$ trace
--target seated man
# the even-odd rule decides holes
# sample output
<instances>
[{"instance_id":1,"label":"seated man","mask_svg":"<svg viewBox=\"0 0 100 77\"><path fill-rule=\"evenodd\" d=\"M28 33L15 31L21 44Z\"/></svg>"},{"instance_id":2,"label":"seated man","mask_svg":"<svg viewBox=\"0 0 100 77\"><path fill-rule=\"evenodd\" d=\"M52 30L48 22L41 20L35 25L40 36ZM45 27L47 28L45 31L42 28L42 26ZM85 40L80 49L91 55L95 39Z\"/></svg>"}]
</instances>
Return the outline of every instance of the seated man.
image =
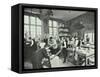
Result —
<instances>
[{"instance_id":1,"label":"seated man","mask_svg":"<svg viewBox=\"0 0 100 77\"><path fill-rule=\"evenodd\" d=\"M51 37L50 38L48 42L49 48L51 50L51 54L56 54L58 51L59 50L56 40Z\"/></svg>"},{"instance_id":2,"label":"seated man","mask_svg":"<svg viewBox=\"0 0 100 77\"><path fill-rule=\"evenodd\" d=\"M45 44L42 44L40 49L36 51L37 52L33 55L33 59L35 60L32 61L33 67L33 69L38 69L43 68L44 64L46 64L46 62L49 64L44 66L50 67L50 62L49 57L46 50L47 45L46 47Z\"/></svg>"},{"instance_id":3,"label":"seated man","mask_svg":"<svg viewBox=\"0 0 100 77\"><path fill-rule=\"evenodd\" d=\"M26 69L30 69L31 68L32 70L33 66L32 68L31 58L33 53L37 50L37 46L36 45L35 40L33 40L30 36L27 41L26 39L24 42L24 68Z\"/></svg>"},{"instance_id":4,"label":"seated man","mask_svg":"<svg viewBox=\"0 0 100 77\"><path fill-rule=\"evenodd\" d=\"M53 37L50 37L49 41L48 39L48 45L51 47L55 46L56 42L56 41Z\"/></svg>"}]
</instances>

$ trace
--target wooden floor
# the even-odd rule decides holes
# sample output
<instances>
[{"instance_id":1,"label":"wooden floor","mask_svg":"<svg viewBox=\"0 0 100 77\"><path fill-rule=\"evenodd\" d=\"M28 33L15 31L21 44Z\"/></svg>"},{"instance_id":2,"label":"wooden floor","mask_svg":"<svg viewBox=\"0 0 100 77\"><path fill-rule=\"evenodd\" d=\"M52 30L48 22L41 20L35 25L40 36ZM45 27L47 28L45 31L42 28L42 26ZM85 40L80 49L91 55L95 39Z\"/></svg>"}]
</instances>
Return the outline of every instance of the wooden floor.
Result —
<instances>
[{"instance_id":1,"label":"wooden floor","mask_svg":"<svg viewBox=\"0 0 100 77\"><path fill-rule=\"evenodd\" d=\"M66 58L66 62L64 64L63 62L63 58L60 58L57 56L50 61L51 63L51 68L62 67L67 67L76 66L74 65L70 62L69 63ZM24 62L24 65L25 69L32 69L32 64L29 62ZM52 55L52 57L53 57L53 56ZM45 66L45 68L46 68L46 67Z\"/></svg>"},{"instance_id":2,"label":"wooden floor","mask_svg":"<svg viewBox=\"0 0 100 77\"><path fill-rule=\"evenodd\" d=\"M52 61L51 59L51 64L52 68L55 67L67 67L74 66L72 63L67 61L67 58L66 61L67 62L63 63L63 58L59 58L57 55Z\"/></svg>"}]
</instances>

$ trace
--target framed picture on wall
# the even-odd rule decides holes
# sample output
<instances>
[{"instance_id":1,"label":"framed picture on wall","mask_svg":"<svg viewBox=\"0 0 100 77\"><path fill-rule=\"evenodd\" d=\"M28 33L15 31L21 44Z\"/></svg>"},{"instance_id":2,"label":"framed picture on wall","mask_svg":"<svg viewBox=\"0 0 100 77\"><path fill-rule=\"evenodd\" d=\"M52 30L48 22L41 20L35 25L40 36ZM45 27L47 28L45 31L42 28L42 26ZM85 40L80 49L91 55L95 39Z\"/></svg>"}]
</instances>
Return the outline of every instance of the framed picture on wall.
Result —
<instances>
[{"instance_id":1,"label":"framed picture on wall","mask_svg":"<svg viewBox=\"0 0 100 77\"><path fill-rule=\"evenodd\" d=\"M98 32L97 28L98 20L98 12L97 8L77 7L59 6L51 5L46 5L26 4L18 4L13 6L12 5L11 12L11 70L16 72L19 73L26 73L41 72L58 71L73 70L92 69L96 69L98 66L98 50L97 52Z\"/></svg>"}]
</instances>

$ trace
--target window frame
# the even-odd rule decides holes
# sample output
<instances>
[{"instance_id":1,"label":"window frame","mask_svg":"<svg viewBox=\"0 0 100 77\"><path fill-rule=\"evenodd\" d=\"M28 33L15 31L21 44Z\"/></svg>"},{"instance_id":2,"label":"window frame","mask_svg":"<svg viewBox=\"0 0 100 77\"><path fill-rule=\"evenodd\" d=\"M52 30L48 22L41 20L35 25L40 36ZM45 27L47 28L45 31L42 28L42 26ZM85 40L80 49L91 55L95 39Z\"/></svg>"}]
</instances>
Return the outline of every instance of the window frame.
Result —
<instances>
[{"instance_id":1,"label":"window frame","mask_svg":"<svg viewBox=\"0 0 100 77\"><path fill-rule=\"evenodd\" d=\"M56 26L54 26L54 22L58 23L57 24L59 23L55 20L51 20L51 18L48 22L52 21L51 22L51 26L49 23L48 27L49 25L49 33L51 36L55 36L57 34L58 35L58 25ZM54 28L56 28L57 30L55 34ZM53 30L51 32L53 33L50 33L50 28Z\"/></svg>"},{"instance_id":2,"label":"window frame","mask_svg":"<svg viewBox=\"0 0 100 77\"><path fill-rule=\"evenodd\" d=\"M32 38L34 38L40 35L41 35L41 31L39 31L37 30L37 27L40 27L41 28L42 27L42 22L41 19L38 16L27 15L26 13L24 16L28 16L29 23L27 24L27 23L26 24L24 19L24 26L26 25L29 26L29 32L28 33L29 33L29 36L31 36ZM34 24L33 23L31 23L31 17L35 17L35 23ZM33 32L31 28L32 28L33 25L35 27L35 33L32 33ZM37 23L38 19L40 19L41 22L41 25ZM25 27L24 27L24 30L25 30ZM31 35L34 34L34 36ZM40 32L38 33L38 32ZM25 32L25 31L24 31Z\"/></svg>"}]
</instances>

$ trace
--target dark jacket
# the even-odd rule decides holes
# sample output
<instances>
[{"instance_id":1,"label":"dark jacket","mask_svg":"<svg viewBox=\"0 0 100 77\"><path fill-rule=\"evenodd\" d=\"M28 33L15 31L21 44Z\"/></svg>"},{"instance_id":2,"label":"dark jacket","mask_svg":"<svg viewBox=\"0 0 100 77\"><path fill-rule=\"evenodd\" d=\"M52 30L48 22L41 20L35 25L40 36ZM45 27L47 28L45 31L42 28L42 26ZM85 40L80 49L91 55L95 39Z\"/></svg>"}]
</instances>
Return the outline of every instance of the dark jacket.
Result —
<instances>
[{"instance_id":1,"label":"dark jacket","mask_svg":"<svg viewBox=\"0 0 100 77\"><path fill-rule=\"evenodd\" d=\"M30 61L32 56L32 53L36 51L37 49L37 45L35 41L35 40L33 40L34 44L31 46L30 47L31 43L30 41L25 41L24 46L24 61ZM26 43L29 43L27 46Z\"/></svg>"},{"instance_id":2,"label":"dark jacket","mask_svg":"<svg viewBox=\"0 0 100 77\"><path fill-rule=\"evenodd\" d=\"M33 55L32 59L33 69L38 69L42 68L42 63L41 63L43 58L48 58L49 60L49 56L48 56L46 51L43 47L43 49L37 50Z\"/></svg>"}]
</instances>

